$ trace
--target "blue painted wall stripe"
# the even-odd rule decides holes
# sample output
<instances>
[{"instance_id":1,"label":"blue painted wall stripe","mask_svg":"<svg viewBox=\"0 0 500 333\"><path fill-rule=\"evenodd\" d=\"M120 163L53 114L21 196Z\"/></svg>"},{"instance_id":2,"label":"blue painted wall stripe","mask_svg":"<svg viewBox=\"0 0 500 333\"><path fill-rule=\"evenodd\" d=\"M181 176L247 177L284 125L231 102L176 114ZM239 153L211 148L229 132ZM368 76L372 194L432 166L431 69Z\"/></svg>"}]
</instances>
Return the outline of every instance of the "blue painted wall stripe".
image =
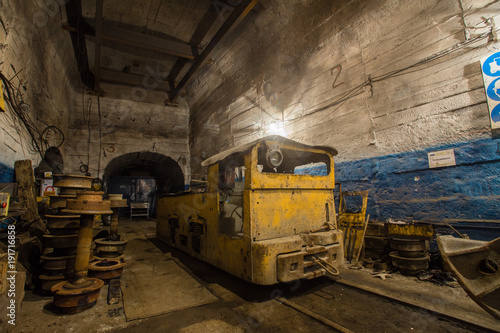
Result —
<instances>
[{"instance_id":1,"label":"blue painted wall stripe","mask_svg":"<svg viewBox=\"0 0 500 333\"><path fill-rule=\"evenodd\" d=\"M0 164L0 183L13 183L14 181L14 169L7 166L1 163Z\"/></svg>"},{"instance_id":2,"label":"blue painted wall stripe","mask_svg":"<svg viewBox=\"0 0 500 333\"><path fill-rule=\"evenodd\" d=\"M446 218L479 219L500 219L500 152L498 140L484 139L475 141L440 146L418 151L414 151L355 161L336 163L336 181L342 182L345 190L370 190L368 211L372 219L384 221L388 218L406 220L440 220ZM433 169L429 169L427 153L451 148L455 149L456 166Z\"/></svg>"}]
</instances>

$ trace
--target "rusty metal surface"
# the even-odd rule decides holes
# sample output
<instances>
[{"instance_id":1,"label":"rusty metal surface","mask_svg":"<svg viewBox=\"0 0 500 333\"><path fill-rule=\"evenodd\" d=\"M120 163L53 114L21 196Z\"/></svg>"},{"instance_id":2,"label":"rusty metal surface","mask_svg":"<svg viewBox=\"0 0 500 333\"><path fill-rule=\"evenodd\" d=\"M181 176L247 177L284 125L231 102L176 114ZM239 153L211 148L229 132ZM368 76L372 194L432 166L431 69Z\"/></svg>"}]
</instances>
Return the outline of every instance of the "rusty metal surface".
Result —
<instances>
[{"instance_id":1,"label":"rusty metal surface","mask_svg":"<svg viewBox=\"0 0 500 333\"><path fill-rule=\"evenodd\" d=\"M344 251L345 259L353 264L356 264L362 249L365 235L368 223L368 218L366 214L369 191L342 191L339 185L339 208L338 221L337 221L339 228L343 231L344 237ZM348 211L346 204L346 197L361 197L361 204L358 208L358 212Z\"/></svg>"},{"instance_id":2,"label":"rusty metal surface","mask_svg":"<svg viewBox=\"0 0 500 333\"><path fill-rule=\"evenodd\" d=\"M126 264L122 261L116 260L103 260L97 261L92 262L89 266L89 276L96 278L103 280L106 284L110 280L120 278L122 274L124 268Z\"/></svg>"},{"instance_id":3,"label":"rusty metal surface","mask_svg":"<svg viewBox=\"0 0 500 333\"><path fill-rule=\"evenodd\" d=\"M81 214L74 268L74 273L71 280L66 282L55 285L52 289L54 296L54 306L64 313L77 313L85 310L91 307L96 303L99 296L99 292L104 283L102 280L87 277L91 252L93 232L94 214L111 214L110 201L102 201L103 192L89 191L82 191L77 194L77 199L68 200L67 205L67 209L62 211L65 213Z\"/></svg>"},{"instance_id":4,"label":"rusty metal surface","mask_svg":"<svg viewBox=\"0 0 500 333\"><path fill-rule=\"evenodd\" d=\"M390 253L390 257L392 258L392 262L394 266L399 268L401 273L404 275L416 275L419 271L427 269L428 267L430 257L426 253L419 257L404 257L400 256L398 252L395 251Z\"/></svg>"},{"instance_id":5,"label":"rusty metal surface","mask_svg":"<svg viewBox=\"0 0 500 333\"><path fill-rule=\"evenodd\" d=\"M77 234L80 222L80 215L74 218L49 219L47 223L47 227L51 235L70 235Z\"/></svg>"},{"instance_id":6,"label":"rusty metal surface","mask_svg":"<svg viewBox=\"0 0 500 333\"><path fill-rule=\"evenodd\" d=\"M47 270L72 270L74 267L75 259L75 255L62 256L42 255L41 258L43 261L43 268Z\"/></svg>"},{"instance_id":7,"label":"rusty metal surface","mask_svg":"<svg viewBox=\"0 0 500 333\"><path fill-rule=\"evenodd\" d=\"M71 199L76 197L76 193L75 195L59 195L51 194L50 196L49 194L50 202L50 207L53 208L65 208L67 199Z\"/></svg>"},{"instance_id":8,"label":"rusty metal surface","mask_svg":"<svg viewBox=\"0 0 500 333\"><path fill-rule=\"evenodd\" d=\"M341 231L337 229L337 224L333 191L335 186L333 156L336 152L331 148L307 146L278 136L271 136L234 149L204 161L208 169L206 181L206 192L159 198L157 219L157 235L159 239L192 255L208 262L238 277L256 284L269 285L278 283L277 256L294 253L313 246L322 246L335 249L334 253L323 261L302 254L296 258L307 266L300 274L292 273L288 276L284 273L280 279L307 278L324 275L329 270L333 272L344 261ZM270 171L265 161L269 147L281 150L284 162L279 166L284 172L276 170ZM297 172L296 168L313 163L324 163L327 175L315 175ZM323 230L328 230L329 234L319 234ZM326 224L330 228L322 229ZM301 238L306 233L308 237Z\"/></svg>"},{"instance_id":9,"label":"rusty metal surface","mask_svg":"<svg viewBox=\"0 0 500 333\"><path fill-rule=\"evenodd\" d=\"M108 292L108 296L107 301L108 301L108 305L116 304L120 302L121 296L121 281L118 279L111 279L109 282Z\"/></svg>"},{"instance_id":10,"label":"rusty metal surface","mask_svg":"<svg viewBox=\"0 0 500 333\"><path fill-rule=\"evenodd\" d=\"M53 174L54 182L54 187L72 188L81 189L90 189L92 183L93 177L90 177L77 175Z\"/></svg>"},{"instance_id":11,"label":"rusty metal surface","mask_svg":"<svg viewBox=\"0 0 500 333\"><path fill-rule=\"evenodd\" d=\"M75 221L79 223L80 215L66 215L68 214L62 215L54 215L49 214L45 215L45 217L47 220L47 224L49 227L51 223L57 223L61 221Z\"/></svg>"},{"instance_id":12,"label":"rusty metal surface","mask_svg":"<svg viewBox=\"0 0 500 333\"><path fill-rule=\"evenodd\" d=\"M444 263L450 270L467 293L473 300L493 317L500 320L500 274L498 267L500 264L500 238L488 242L459 238L455 238L451 236L439 236L437 241Z\"/></svg>"},{"instance_id":13,"label":"rusty metal surface","mask_svg":"<svg viewBox=\"0 0 500 333\"><path fill-rule=\"evenodd\" d=\"M92 283L89 286L81 288L68 288L68 282L61 282L53 286L51 290L54 295L54 300L53 305L60 311L64 313L79 313L95 305L99 297L100 290L104 284L102 280L91 278L86 279Z\"/></svg>"},{"instance_id":14,"label":"rusty metal surface","mask_svg":"<svg viewBox=\"0 0 500 333\"><path fill-rule=\"evenodd\" d=\"M128 207L126 199L121 199L117 200L117 199L108 198L109 201L111 201L111 207L114 208L121 208Z\"/></svg>"},{"instance_id":15,"label":"rusty metal surface","mask_svg":"<svg viewBox=\"0 0 500 333\"><path fill-rule=\"evenodd\" d=\"M111 207L111 202L107 200L102 200L102 196L104 195L104 192L90 191L82 191L77 193L77 199L71 199L67 200L66 209L62 210L63 213L76 214L112 214Z\"/></svg>"},{"instance_id":16,"label":"rusty metal surface","mask_svg":"<svg viewBox=\"0 0 500 333\"><path fill-rule=\"evenodd\" d=\"M321 260L330 263L337 261L337 257L342 254L342 248L340 244L335 245L307 247L300 251L278 255L277 258L277 274L279 282L287 282L305 278L310 279L325 275L327 272L325 268L318 264L317 260Z\"/></svg>"},{"instance_id":17,"label":"rusty metal surface","mask_svg":"<svg viewBox=\"0 0 500 333\"><path fill-rule=\"evenodd\" d=\"M73 198L76 197L77 193L81 191L82 191L82 189L76 188L65 188L61 187L60 190L59 195L61 196L65 196L67 195L73 197Z\"/></svg>"},{"instance_id":18,"label":"rusty metal surface","mask_svg":"<svg viewBox=\"0 0 500 333\"><path fill-rule=\"evenodd\" d=\"M105 253L112 253L116 255L114 256L117 256L123 253L126 247L127 243L127 241L122 238L121 236L121 240L110 240L106 238L102 238L98 239L95 240L96 246L96 252L102 255Z\"/></svg>"},{"instance_id":19,"label":"rusty metal surface","mask_svg":"<svg viewBox=\"0 0 500 333\"><path fill-rule=\"evenodd\" d=\"M45 248L72 248L76 247L78 240L78 235L43 235L43 243Z\"/></svg>"},{"instance_id":20,"label":"rusty metal surface","mask_svg":"<svg viewBox=\"0 0 500 333\"><path fill-rule=\"evenodd\" d=\"M63 256L72 255L76 253L76 246L72 247L66 248L52 248L52 251L50 251L50 249L45 248L45 254L51 255L54 256Z\"/></svg>"},{"instance_id":21,"label":"rusty metal surface","mask_svg":"<svg viewBox=\"0 0 500 333\"><path fill-rule=\"evenodd\" d=\"M43 274L39 276L38 277L38 278L40 282L40 289L45 292L51 292L52 287L59 283L67 281L67 277L64 275L49 275Z\"/></svg>"},{"instance_id":22,"label":"rusty metal surface","mask_svg":"<svg viewBox=\"0 0 500 333\"><path fill-rule=\"evenodd\" d=\"M433 225L429 223L407 223L403 224L397 223L388 223L387 226L388 230L388 234L392 237L410 238L414 239L418 238L419 239L430 239L434 237Z\"/></svg>"},{"instance_id":23,"label":"rusty metal surface","mask_svg":"<svg viewBox=\"0 0 500 333\"><path fill-rule=\"evenodd\" d=\"M242 152L240 153L245 153L255 146L269 142L273 142L277 141L281 143L286 143L289 145L293 145L296 149L311 150L325 150L333 156L337 155L337 151L333 147L315 146L311 146L300 143L294 141L277 135L273 135L258 139L252 142L232 148L226 151L222 152L207 159L202 162L202 166L206 167L217 163L221 161L226 158L232 154Z\"/></svg>"},{"instance_id":24,"label":"rusty metal surface","mask_svg":"<svg viewBox=\"0 0 500 333\"><path fill-rule=\"evenodd\" d=\"M390 243L392 249L397 250L399 256L409 258L415 258L424 256L429 250L429 245L427 240L421 239L407 239L391 238Z\"/></svg>"},{"instance_id":25,"label":"rusty metal surface","mask_svg":"<svg viewBox=\"0 0 500 333\"><path fill-rule=\"evenodd\" d=\"M92 259L93 261L104 260L114 260L124 262L125 260L125 255L123 254L118 254L115 252L104 253L100 252L102 253L98 253L98 255L94 255Z\"/></svg>"}]
</instances>

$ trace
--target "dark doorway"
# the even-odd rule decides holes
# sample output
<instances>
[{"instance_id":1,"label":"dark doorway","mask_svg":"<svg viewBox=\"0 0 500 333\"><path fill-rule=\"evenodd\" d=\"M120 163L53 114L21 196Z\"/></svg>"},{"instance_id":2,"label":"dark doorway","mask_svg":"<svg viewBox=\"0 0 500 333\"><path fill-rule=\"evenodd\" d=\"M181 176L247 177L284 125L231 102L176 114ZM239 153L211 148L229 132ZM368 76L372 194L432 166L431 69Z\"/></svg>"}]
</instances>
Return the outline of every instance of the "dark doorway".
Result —
<instances>
[{"instance_id":1,"label":"dark doorway","mask_svg":"<svg viewBox=\"0 0 500 333\"><path fill-rule=\"evenodd\" d=\"M184 190L184 177L180 166L171 158L161 154L149 152L138 152L125 154L114 159L108 164L105 170L103 178L106 185L107 193L119 193L124 195L128 202L149 202L150 212L150 216L155 216L157 199L160 195L171 193L176 193Z\"/></svg>"}]
</instances>

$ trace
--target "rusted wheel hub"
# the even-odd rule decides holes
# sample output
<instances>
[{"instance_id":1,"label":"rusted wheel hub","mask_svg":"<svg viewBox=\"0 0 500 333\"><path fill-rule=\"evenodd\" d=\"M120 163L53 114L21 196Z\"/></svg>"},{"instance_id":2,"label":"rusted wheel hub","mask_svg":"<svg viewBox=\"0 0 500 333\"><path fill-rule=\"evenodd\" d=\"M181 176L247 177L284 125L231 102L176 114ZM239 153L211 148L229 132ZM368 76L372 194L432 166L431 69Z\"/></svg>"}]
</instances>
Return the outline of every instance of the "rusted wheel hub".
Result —
<instances>
[{"instance_id":1,"label":"rusted wheel hub","mask_svg":"<svg viewBox=\"0 0 500 333\"><path fill-rule=\"evenodd\" d=\"M102 201L103 192L83 191L78 193L76 199L67 200L66 208L62 213L77 214L81 214L81 218L77 237L78 239L74 269L74 273L71 280L59 283L53 286L51 290L54 294L54 306L64 313L76 313L81 312L95 305L99 296L100 289L105 284L102 280L87 277L89 265L90 253L92 238L92 230L94 214L111 214L110 201Z\"/></svg>"},{"instance_id":2,"label":"rusted wheel hub","mask_svg":"<svg viewBox=\"0 0 500 333\"><path fill-rule=\"evenodd\" d=\"M49 293L51 293L51 290L53 286L59 283L67 281L68 277L63 275L57 275L43 274L38 277L38 278L40 282L40 289L44 294Z\"/></svg>"},{"instance_id":3,"label":"rusted wheel hub","mask_svg":"<svg viewBox=\"0 0 500 333\"><path fill-rule=\"evenodd\" d=\"M122 236L120 240L111 240L107 238L101 238L95 240L96 246L96 250L99 256L107 258L113 258L119 256L124 252L127 242Z\"/></svg>"},{"instance_id":4,"label":"rusted wheel hub","mask_svg":"<svg viewBox=\"0 0 500 333\"><path fill-rule=\"evenodd\" d=\"M104 259L106 260L97 261L90 263L89 268L89 276L103 280L106 284L112 279L120 278L122 274L125 263L121 261L115 260L108 260Z\"/></svg>"},{"instance_id":5,"label":"rusted wheel hub","mask_svg":"<svg viewBox=\"0 0 500 333\"><path fill-rule=\"evenodd\" d=\"M50 271L72 271L74 268L75 259L75 255L57 256L52 254L46 255L42 255L41 257L43 260L43 269Z\"/></svg>"},{"instance_id":6,"label":"rusted wheel hub","mask_svg":"<svg viewBox=\"0 0 500 333\"><path fill-rule=\"evenodd\" d=\"M65 208L66 206L66 200L68 199L72 199L76 198L76 193L74 194L70 194L58 195L54 194L48 195L50 199L50 207L55 209L60 208Z\"/></svg>"},{"instance_id":7,"label":"rusted wheel hub","mask_svg":"<svg viewBox=\"0 0 500 333\"><path fill-rule=\"evenodd\" d=\"M46 248L63 249L68 248L72 248L74 249L77 245L78 239L78 235L74 234L76 235L43 235L43 239L44 247Z\"/></svg>"},{"instance_id":8,"label":"rusted wheel hub","mask_svg":"<svg viewBox=\"0 0 500 333\"><path fill-rule=\"evenodd\" d=\"M46 215L47 221L47 227L51 235L77 235L80 222L80 215ZM64 208L66 203L64 201Z\"/></svg>"},{"instance_id":9,"label":"rusted wheel hub","mask_svg":"<svg viewBox=\"0 0 500 333\"><path fill-rule=\"evenodd\" d=\"M99 297L100 290L104 284L104 281L94 278L86 278L87 283L85 283L83 287L78 288L77 286L73 285L66 281L58 283L51 288L51 290L54 294L54 306L63 313L79 313L95 305Z\"/></svg>"}]
</instances>

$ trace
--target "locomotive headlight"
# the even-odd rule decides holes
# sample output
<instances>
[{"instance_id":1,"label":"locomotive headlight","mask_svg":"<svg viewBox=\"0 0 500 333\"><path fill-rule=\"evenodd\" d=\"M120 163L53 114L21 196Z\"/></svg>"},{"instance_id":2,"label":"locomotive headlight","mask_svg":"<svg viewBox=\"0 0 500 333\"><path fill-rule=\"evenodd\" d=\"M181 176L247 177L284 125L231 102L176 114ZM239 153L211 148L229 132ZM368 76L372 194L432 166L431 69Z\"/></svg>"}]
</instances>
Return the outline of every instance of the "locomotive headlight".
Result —
<instances>
[{"instance_id":1,"label":"locomotive headlight","mask_svg":"<svg viewBox=\"0 0 500 333\"><path fill-rule=\"evenodd\" d=\"M267 152L266 160L268 165L268 166L272 168L276 168L280 166L282 164L283 160L283 155L279 149L272 149Z\"/></svg>"}]
</instances>

